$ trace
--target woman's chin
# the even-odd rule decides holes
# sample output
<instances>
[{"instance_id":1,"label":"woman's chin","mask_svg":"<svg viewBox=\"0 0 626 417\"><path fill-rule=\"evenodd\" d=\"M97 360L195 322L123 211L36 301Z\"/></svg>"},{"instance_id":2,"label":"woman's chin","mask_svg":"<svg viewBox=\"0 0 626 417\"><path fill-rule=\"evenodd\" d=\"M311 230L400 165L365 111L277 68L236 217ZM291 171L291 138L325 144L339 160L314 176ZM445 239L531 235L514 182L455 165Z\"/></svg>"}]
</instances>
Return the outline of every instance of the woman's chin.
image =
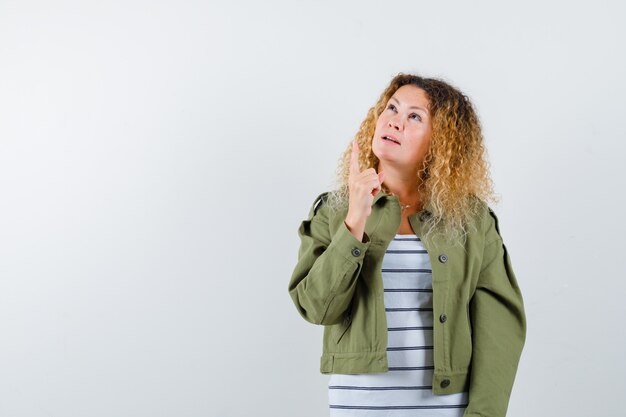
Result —
<instances>
[{"instance_id":1,"label":"woman's chin","mask_svg":"<svg viewBox=\"0 0 626 417\"><path fill-rule=\"evenodd\" d=\"M388 150L378 150L374 153L379 160L387 162L398 162L397 154L396 156L395 153Z\"/></svg>"}]
</instances>

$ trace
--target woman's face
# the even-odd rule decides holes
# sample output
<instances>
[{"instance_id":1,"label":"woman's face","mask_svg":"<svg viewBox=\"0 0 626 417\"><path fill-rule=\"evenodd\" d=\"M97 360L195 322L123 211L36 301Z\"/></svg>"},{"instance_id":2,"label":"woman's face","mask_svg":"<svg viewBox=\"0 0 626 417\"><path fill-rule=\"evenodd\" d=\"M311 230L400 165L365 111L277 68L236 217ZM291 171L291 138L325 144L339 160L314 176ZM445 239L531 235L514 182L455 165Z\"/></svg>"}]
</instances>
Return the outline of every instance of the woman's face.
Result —
<instances>
[{"instance_id":1,"label":"woman's face","mask_svg":"<svg viewBox=\"0 0 626 417\"><path fill-rule=\"evenodd\" d=\"M421 164L428 149L432 133L431 118L428 109L428 100L425 91L413 85L406 85L399 88L388 101L385 108L377 120L372 146L373 152L384 165L392 165L400 169L416 170Z\"/></svg>"}]
</instances>

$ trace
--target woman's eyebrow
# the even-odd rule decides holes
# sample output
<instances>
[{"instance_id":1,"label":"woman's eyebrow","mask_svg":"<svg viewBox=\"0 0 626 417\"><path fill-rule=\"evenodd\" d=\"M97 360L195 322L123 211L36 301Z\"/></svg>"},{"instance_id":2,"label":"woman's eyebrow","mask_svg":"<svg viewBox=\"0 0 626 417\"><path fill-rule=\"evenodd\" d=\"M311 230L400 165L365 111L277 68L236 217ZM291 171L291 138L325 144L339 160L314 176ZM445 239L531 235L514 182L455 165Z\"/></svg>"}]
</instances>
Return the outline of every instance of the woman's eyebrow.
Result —
<instances>
[{"instance_id":1,"label":"woman's eyebrow","mask_svg":"<svg viewBox=\"0 0 626 417\"><path fill-rule=\"evenodd\" d=\"M429 114L428 110L425 109L425 108L417 106L412 106L408 108L411 109L418 109L423 111L427 114ZM400 104L400 102L394 97L392 97L390 98L396 101L396 103Z\"/></svg>"}]
</instances>

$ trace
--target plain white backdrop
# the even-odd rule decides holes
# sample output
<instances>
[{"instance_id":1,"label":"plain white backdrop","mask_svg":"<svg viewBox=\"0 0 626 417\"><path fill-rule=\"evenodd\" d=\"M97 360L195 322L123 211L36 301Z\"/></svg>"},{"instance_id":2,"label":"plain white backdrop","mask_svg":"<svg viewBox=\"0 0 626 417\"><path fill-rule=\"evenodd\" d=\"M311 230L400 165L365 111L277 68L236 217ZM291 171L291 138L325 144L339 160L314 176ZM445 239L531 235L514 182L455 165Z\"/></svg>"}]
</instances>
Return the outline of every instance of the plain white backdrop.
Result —
<instances>
[{"instance_id":1,"label":"plain white backdrop","mask_svg":"<svg viewBox=\"0 0 626 417\"><path fill-rule=\"evenodd\" d=\"M297 229L317 194L330 189L338 161L365 116L393 75L403 71L443 78L469 95L480 115L500 203L494 207L525 301L529 330L509 407L509 416L621 416L626 377L624 226L625 80L625 7L621 1L428 2L322 1L207 2L199 1L0 1L0 417L273 416L321 417L327 415L327 376L318 373L323 329L302 320L286 291L298 250Z\"/></svg>"}]
</instances>

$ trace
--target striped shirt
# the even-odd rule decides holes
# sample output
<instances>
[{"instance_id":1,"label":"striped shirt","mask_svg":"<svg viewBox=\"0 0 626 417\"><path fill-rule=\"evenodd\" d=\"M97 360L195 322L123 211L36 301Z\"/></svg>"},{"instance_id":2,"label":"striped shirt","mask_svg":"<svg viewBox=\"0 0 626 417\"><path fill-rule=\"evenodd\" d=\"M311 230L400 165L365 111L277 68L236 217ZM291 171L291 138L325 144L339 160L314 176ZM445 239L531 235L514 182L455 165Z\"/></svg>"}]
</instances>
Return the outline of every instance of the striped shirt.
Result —
<instances>
[{"instance_id":1,"label":"striped shirt","mask_svg":"<svg viewBox=\"0 0 626 417\"><path fill-rule=\"evenodd\" d=\"M385 307L388 329L388 344L387 351L389 371L385 373L363 374L331 374L328 385L330 417L354 417L358 416L377 417L461 417L467 406L468 392L443 395L432 395L432 380L434 367L433 350L432 270L428 254L421 240L415 235L398 235L390 242L383 259L382 271Z\"/></svg>"}]
</instances>

